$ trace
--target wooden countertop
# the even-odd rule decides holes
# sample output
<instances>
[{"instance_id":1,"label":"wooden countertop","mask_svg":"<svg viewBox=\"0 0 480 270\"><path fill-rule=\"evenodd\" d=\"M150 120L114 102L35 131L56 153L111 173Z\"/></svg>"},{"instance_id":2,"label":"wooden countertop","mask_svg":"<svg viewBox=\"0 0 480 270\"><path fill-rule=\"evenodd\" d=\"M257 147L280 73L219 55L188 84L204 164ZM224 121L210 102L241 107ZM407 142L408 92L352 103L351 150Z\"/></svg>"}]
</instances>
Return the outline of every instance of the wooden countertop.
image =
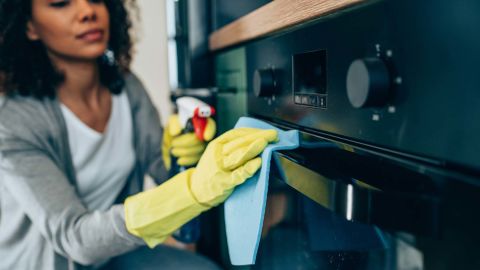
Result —
<instances>
[{"instance_id":1,"label":"wooden countertop","mask_svg":"<svg viewBox=\"0 0 480 270\"><path fill-rule=\"evenodd\" d=\"M346 8L367 1L365 0L275 0L212 33L209 38L209 46L211 51L215 51L221 49L261 37L316 18L327 15Z\"/></svg>"}]
</instances>

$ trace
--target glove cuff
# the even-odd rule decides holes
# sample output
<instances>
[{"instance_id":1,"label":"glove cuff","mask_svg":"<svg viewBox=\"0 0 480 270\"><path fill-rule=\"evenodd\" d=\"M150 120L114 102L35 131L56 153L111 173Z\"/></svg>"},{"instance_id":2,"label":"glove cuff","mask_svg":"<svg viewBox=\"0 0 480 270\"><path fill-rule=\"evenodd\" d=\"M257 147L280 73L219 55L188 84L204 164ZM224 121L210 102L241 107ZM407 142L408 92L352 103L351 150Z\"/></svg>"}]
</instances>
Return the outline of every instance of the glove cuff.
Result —
<instances>
[{"instance_id":1,"label":"glove cuff","mask_svg":"<svg viewBox=\"0 0 480 270\"><path fill-rule=\"evenodd\" d=\"M171 234L184 224L204 211L208 210L211 207L198 203L190 190L189 181L193 168L178 174L158 187L127 198L124 204L125 214L125 222L127 230L132 234L143 239L149 247L153 247L161 243Z\"/></svg>"}]
</instances>

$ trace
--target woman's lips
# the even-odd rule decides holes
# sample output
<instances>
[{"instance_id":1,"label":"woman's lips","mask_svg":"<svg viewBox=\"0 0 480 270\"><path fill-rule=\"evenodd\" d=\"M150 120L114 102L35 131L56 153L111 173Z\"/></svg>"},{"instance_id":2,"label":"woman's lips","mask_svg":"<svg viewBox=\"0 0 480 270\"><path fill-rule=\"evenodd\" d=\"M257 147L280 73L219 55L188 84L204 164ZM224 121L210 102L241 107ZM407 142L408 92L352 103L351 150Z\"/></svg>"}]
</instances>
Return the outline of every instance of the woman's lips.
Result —
<instances>
[{"instance_id":1,"label":"woman's lips","mask_svg":"<svg viewBox=\"0 0 480 270\"><path fill-rule=\"evenodd\" d=\"M99 41L103 39L104 31L100 29L94 29L83 33L77 36L78 39L84 40L90 42L94 42Z\"/></svg>"}]
</instances>

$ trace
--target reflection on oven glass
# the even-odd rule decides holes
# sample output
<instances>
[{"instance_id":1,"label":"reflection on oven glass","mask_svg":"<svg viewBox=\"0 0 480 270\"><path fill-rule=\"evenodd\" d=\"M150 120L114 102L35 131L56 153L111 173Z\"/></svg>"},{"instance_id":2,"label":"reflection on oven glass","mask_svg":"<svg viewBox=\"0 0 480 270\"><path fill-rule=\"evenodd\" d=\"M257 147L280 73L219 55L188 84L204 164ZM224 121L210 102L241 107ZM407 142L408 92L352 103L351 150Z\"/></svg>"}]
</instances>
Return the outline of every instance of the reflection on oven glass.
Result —
<instances>
[{"instance_id":1,"label":"reflection on oven glass","mask_svg":"<svg viewBox=\"0 0 480 270\"><path fill-rule=\"evenodd\" d=\"M422 254L411 245L408 235L394 237L372 226L349 221L334 214L314 201L290 188L285 187L283 183L275 183L268 198L261 241L256 264L251 269L303 269L342 270L384 270L388 269L409 270L423 270Z\"/></svg>"}]
</instances>

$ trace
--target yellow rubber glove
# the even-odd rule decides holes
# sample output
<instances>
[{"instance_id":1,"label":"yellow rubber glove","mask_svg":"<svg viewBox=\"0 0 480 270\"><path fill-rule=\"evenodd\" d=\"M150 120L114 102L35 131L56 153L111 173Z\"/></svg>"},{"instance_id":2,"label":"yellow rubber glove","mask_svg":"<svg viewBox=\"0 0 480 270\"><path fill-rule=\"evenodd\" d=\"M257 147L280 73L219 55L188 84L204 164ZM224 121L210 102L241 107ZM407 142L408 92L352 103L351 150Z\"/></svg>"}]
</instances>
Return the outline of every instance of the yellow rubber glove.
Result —
<instances>
[{"instance_id":1,"label":"yellow rubber glove","mask_svg":"<svg viewBox=\"0 0 480 270\"><path fill-rule=\"evenodd\" d=\"M242 183L253 175L261 167L261 160L258 156L269 143L277 140L277 132L273 130L264 130L248 128L239 128L241 129L230 130L210 143L196 168L192 168L178 174L158 187L127 198L124 205L126 227L130 233L144 239L148 246L153 247L161 243L172 233L184 224L204 211L224 201L237 185Z\"/></svg>"},{"instance_id":2,"label":"yellow rubber glove","mask_svg":"<svg viewBox=\"0 0 480 270\"><path fill-rule=\"evenodd\" d=\"M274 130L266 130L250 128L239 128L227 132L210 143L199 162L195 170L192 174L190 184L192 192L198 202L207 206L215 206L224 201L232 192L234 188L252 176L261 167L261 158L257 157L270 142L275 142L278 138L278 133Z\"/></svg>"},{"instance_id":3,"label":"yellow rubber glove","mask_svg":"<svg viewBox=\"0 0 480 270\"><path fill-rule=\"evenodd\" d=\"M180 135L182 130L178 115L175 114L170 116L163 134L162 147L162 158L168 171L171 167L170 153L177 158L177 164L180 166L184 166L188 167L196 164L199 160L205 148L206 142L201 141L196 137L194 133L188 133ZM214 136L216 132L216 125L214 120L208 117L204 135L205 141L210 141Z\"/></svg>"}]
</instances>

